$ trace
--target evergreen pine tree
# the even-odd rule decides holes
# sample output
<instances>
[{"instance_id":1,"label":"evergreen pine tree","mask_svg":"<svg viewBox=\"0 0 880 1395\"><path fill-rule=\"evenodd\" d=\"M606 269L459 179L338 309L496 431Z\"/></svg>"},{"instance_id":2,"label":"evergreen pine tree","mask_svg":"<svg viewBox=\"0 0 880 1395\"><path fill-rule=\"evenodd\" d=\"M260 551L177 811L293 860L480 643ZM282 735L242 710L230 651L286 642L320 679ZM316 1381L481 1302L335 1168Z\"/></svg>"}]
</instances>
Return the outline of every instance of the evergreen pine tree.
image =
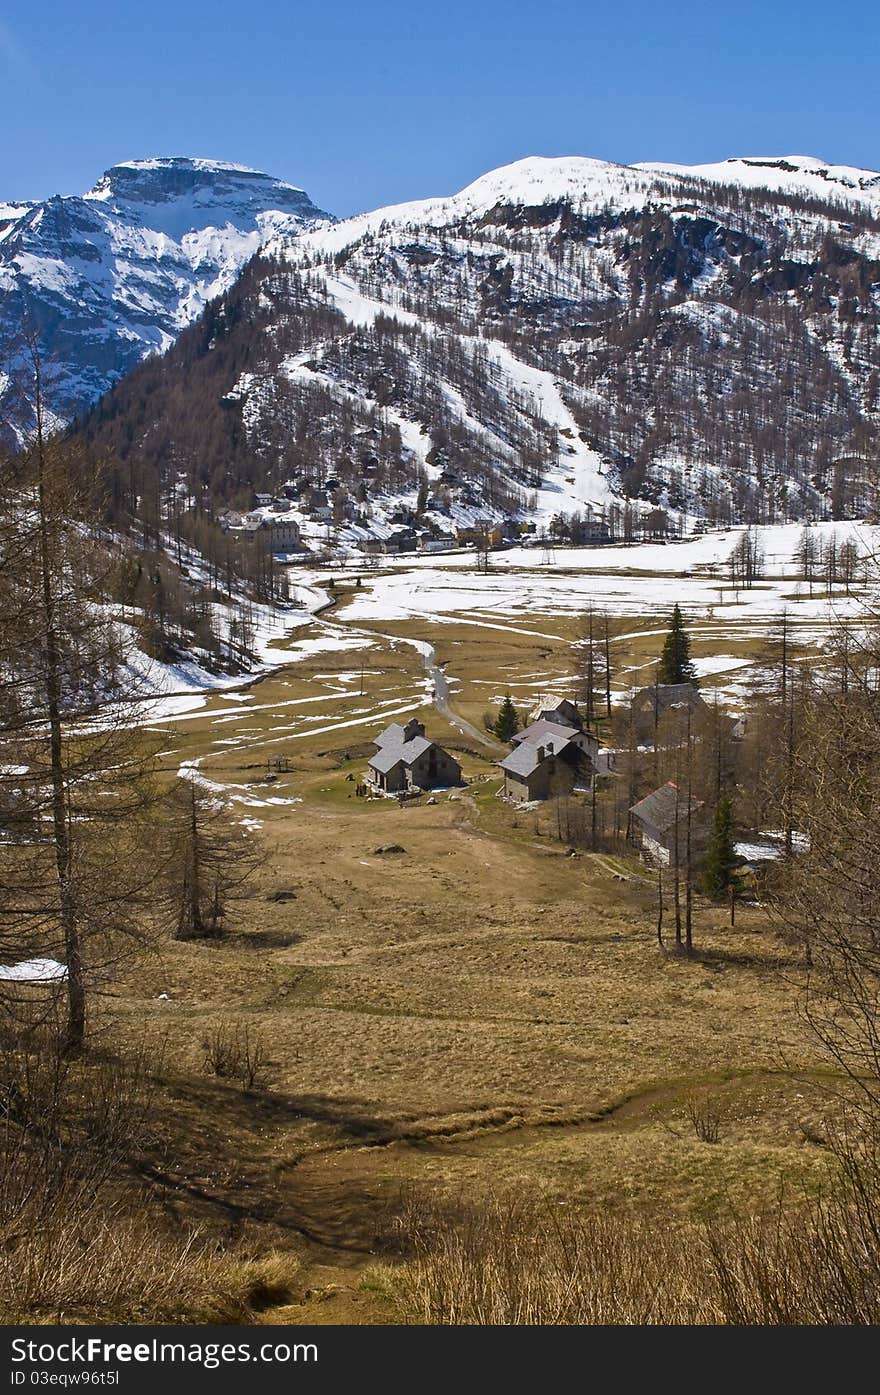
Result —
<instances>
[{"instance_id":1,"label":"evergreen pine tree","mask_svg":"<svg viewBox=\"0 0 880 1395\"><path fill-rule=\"evenodd\" d=\"M716 901L724 900L735 881L737 858L733 842L731 801L722 797L717 807L713 829L703 868L703 888L707 896Z\"/></svg>"},{"instance_id":2,"label":"evergreen pine tree","mask_svg":"<svg viewBox=\"0 0 880 1395\"><path fill-rule=\"evenodd\" d=\"M690 683L697 687L697 674L690 657L689 640L678 604L676 604L673 611L670 629L662 650L657 677L658 684L663 685Z\"/></svg>"},{"instance_id":3,"label":"evergreen pine tree","mask_svg":"<svg viewBox=\"0 0 880 1395\"><path fill-rule=\"evenodd\" d=\"M502 702L499 712L492 729L495 736L501 741L508 743L520 728L520 717L508 693Z\"/></svg>"}]
</instances>

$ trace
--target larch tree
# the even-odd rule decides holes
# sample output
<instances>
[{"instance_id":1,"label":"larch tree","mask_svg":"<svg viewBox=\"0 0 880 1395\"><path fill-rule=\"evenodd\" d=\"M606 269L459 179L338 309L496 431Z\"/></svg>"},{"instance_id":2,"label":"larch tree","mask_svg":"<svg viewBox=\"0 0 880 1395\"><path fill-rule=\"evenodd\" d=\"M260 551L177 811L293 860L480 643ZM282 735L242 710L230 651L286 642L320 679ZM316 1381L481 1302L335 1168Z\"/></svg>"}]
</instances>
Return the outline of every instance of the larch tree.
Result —
<instances>
[{"instance_id":1,"label":"larch tree","mask_svg":"<svg viewBox=\"0 0 880 1395\"><path fill-rule=\"evenodd\" d=\"M736 883L736 871L738 864L733 835L732 805L729 798L724 797L719 801L715 815L713 828L703 865L702 886L706 896L715 901L724 901Z\"/></svg>"},{"instance_id":2,"label":"larch tree","mask_svg":"<svg viewBox=\"0 0 880 1395\"><path fill-rule=\"evenodd\" d=\"M127 937L146 934L150 832L145 812L151 796L150 763L129 702L131 674L125 668L126 639L109 599L119 560L113 538L101 534L97 481L100 473L63 440L46 432L39 360L34 357L34 430L26 447L0 465L0 625L4 645L0 660L0 757L6 795L0 810L13 820L12 830L4 829L0 861L0 936L13 952L54 957L63 962L66 999L62 1049L76 1055L85 1045L89 991L113 968Z\"/></svg>"},{"instance_id":3,"label":"larch tree","mask_svg":"<svg viewBox=\"0 0 880 1395\"><path fill-rule=\"evenodd\" d=\"M220 793L203 784L194 769L176 781L165 797L161 820L164 847L163 870L159 900L166 925L175 939L184 940L218 938L223 934L231 902L246 894L246 885L262 862L261 852L250 834L230 819L228 806Z\"/></svg>"},{"instance_id":4,"label":"larch tree","mask_svg":"<svg viewBox=\"0 0 880 1395\"><path fill-rule=\"evenodd\" d=\"M582 623L577 647L581 653L578 695L582 705L587 726L591 727L601 715L610 718L611 712L611 638L609 617L606 612L597 612L590 606Z\"/></svg>"}]
</instances>

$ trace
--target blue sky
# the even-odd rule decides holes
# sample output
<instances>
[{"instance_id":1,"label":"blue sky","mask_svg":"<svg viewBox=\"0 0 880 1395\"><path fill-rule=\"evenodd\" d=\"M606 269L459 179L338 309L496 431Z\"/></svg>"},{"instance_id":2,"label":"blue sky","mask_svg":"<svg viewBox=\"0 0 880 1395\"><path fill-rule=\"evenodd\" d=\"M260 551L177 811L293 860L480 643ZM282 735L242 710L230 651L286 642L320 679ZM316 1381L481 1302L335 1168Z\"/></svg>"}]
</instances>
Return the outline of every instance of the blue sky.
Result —
<instances>
[{"instance_id":1,"label":"blue sky","mask_svg":"<svg viewBox=\"0 0 880 1395\"><path fill-rule=\"evenodd\" d=\"M318 204L340 215L405 199L452 192L490 168L530 154L581 154L616 160L707 161L734 154L807 153L840 162L880 169L880 105L877 101L880 13L877 0L850 0L836 7L819 0L736 0L725 4L592 0L452 0L404 5L372 0L180 3L94 0L46 0L0 13L0 198L43 197L55 192L82 192L116 160L149 155L204 155L253 165L303 186Z\"/></svg>"}]
</instances>

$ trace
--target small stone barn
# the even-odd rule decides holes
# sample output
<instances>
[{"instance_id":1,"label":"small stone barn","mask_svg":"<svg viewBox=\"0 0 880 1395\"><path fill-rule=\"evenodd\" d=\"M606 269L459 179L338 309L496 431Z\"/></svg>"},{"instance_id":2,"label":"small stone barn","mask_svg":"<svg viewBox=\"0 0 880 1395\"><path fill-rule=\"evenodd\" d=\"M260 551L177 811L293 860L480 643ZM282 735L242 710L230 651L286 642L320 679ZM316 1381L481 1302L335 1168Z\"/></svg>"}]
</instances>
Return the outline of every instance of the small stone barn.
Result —
<instances>
[{"instance_id":1,"label":"small stone barn","mask_svg":"<svg viewBox=\"0 0 880 1395\"><path fill-rule=\"evenodd\" d=\"M415 719L411 719L404 725L394 722L375 738L376 752L368 763L366 782L375 790L385 793L400 793L408 791L447 787L461 783L461 768L458 762L440 746L426 737L424 725Z\"/></svg>"},{"instance_id":2,"label":"small stone barn","mask_svg":"<svg viewBox=\"0 0 880 1395\"><path fill-rule=\"evenodd\" d=\"M688 801L686 792L670 781L651 793L630 808L630 839L640 850L644 860L656 866L664 867L673 865L676 859L676 839L678 862L683 865L687 854ZM704 802L691 798L691 861L701 856L706 847L707 831Z\"/></svg>"}]
</instances>

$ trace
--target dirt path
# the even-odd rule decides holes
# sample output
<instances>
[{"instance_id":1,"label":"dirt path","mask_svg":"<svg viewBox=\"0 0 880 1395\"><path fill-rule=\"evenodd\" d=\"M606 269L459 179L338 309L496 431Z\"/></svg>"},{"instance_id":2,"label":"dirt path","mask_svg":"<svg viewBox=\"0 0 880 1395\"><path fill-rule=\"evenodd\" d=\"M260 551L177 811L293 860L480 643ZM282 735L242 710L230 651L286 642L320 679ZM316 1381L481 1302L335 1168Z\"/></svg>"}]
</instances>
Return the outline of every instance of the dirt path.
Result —
<instances>
[{"instance_id":1,"label":"dirt path","mask_svg":"<svg viewBox=\"0 0 880 1395\"><path fill-rule=\"evenodd\" d=\"M494 751L499 751L503 749L497 741L455 713L449 702L449 683L444 669L437 664L435 649L428 643L424 653L425 666L432 683L435 707L442 716L462 733L484 746Z\"/></svg>"},{"instance_id":2,"label":"dirt path","mask_svg":"<svg viewBox=\"0 0 880 1395\"><path fill-rule=\"evenodd\" d=\"M506 749L492 737L478 728L456 713L450 704L449 679L444 666L439 665L434 647L429 641L395 635L345 624L344 619L329 618L325 615L315 622L330 632L338 631L383 640L393 645L404 644L415 649L422 657L426 673L430 681L434 706L440 715L463 735L494 752L500 752Z\"/></svg>"},{"instance_id":3,"label":"dirt path","mask_svg":"<svg viewBox=\"0 0 880 1395\"><path fill-rule=\"evenodd\" d=\"M626 1133L650 1124L658 1109L666 1110L696 1088L719 1083L715 1077L699 1074L658 1084L646 1084L599 1109L579 1115L528 1116L510 1109L456 1131L449 1121L440 1119L408 1136L366 1144L345 1144L301 1157L278 1169L277 1181L290 1197L286 1209L309 1242L305 1268L303 1303L266 1310L261 1321L270 1324L293 1322L385 1322L394 1320L361 1282L372 1264L393 1262L397 1249L395 1222L410 1187L415 1187L419 1164L454 1157L472 1160L504 1149L525 1150L550 1134L554 1139L598 1133ZM786 1075L784 1071L747 1069L732 1073L728 1081L740 1084Z\"/></svg>"}]
</instances>

